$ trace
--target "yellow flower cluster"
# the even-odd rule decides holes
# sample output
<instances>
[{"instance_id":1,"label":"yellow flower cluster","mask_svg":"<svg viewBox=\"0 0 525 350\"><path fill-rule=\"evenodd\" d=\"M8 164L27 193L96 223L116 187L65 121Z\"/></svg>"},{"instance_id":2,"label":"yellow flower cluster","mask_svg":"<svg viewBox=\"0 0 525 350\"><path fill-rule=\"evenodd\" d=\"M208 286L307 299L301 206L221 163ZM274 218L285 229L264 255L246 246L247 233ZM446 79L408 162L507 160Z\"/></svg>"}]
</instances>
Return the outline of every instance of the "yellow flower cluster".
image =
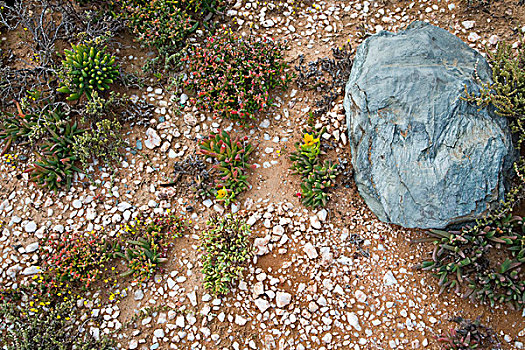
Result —
<instances>
[{"instance_id":1,"label":"yellow flower cluster","mask_svg":"<svg viewBox=\"0 0 525 350\"><path fill-rule=\"evenodd\" d=\"M18 158L18 155L16 154L11 154L7 153L2 156L2 160L13 169L16 169L16 162Z\"/></svg>"},{"instance_id":2,"label":"yellow flower cluster","mask_svg":"<svg viewBox=\"0 0 525 350\"><path fill-rule=\"evenodd\" d=\"M307 146L311 146L317 143L319 143L319 138L314 138L314 136L310 134L306 133L305 132L303 139L304 145Z\"/></svg>"}]
</instances>

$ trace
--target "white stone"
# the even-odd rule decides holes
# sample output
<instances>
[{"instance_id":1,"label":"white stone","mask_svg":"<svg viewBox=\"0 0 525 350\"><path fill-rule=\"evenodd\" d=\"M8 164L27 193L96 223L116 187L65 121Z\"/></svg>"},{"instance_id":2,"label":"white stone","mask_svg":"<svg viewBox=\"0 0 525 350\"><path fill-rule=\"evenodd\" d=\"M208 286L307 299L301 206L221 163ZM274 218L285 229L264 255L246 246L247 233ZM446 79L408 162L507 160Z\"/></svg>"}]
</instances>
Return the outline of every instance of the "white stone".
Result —
<instances>
[{"instance_id":1,"label":"white stone","mask_svg":"<svg viewBox=\"0 0 525 350\"><path fill-rule=\"evenodd\" d=\"M318 219L322 222L326 221L328 213L326 209L321 209L317 214Z\"/></svg>"},{"instance_id":2,"label":"white stone","mask_svg":"<svg viewBox=\"0 0 525 350\"><path fill-rule=\"evenodd\" d=\"M30 244L25 247L25 252L27 253L31 253L35 251L39 248L39 242L35 242Z\"/></svg>"},{"instance_id":3,"label":"white stone","mask_svg":"<svg viewBox=\"0 0 525 350\"><path fill-rule=\"evenodd\" d=\"M347 313L347 320L350 325L357 331L361 331L362 328L361 327L359 323L359 320L356 314L352 312L351 313Z\"/></svg>"},{"instance_id":4,"label":"white stone","mask_svg":"<svg viewBox=\"0 0 525 350\"><path fill-rule=\"evenodd\" d=\"M33 275L39 273L40 273L41 269L39 266L31 266L26 268L22 271L23 276L24 275Z\"/></svg>"},{"instance_id":5,"label":"white stone","mask_svg":"<svg viewBox=\"0 0 525 350\"><path fill-rule=\"evenodd\" d=\"M142 300L144 296L144 294L142 290L138 290L136 291L135 291L134 295L134 299L137 301Z\"/></svg>"},{"instance_id":6,"label":"white stone","mask_svg":"<svg viewBox=\"0 0 525 350\"><path fill-rule=\"evenodd\" d=\"M279 225L277 225L273 227L273 234L275 235L282 236L284 232L284 230L283 226Z\"/></svg>"},{"instance_id":7,"label":"white stone","mask_svg":"<svg viewBox=\"0 0 525 350\"><path fill-rule=\"evenodd\" d=\"M315 247L309 242L303 246L303 251L305 252L309 259L314 259L318 257L318 253Z\"/></svg>"},{"instance_id":8,"label":"white stone","mask_svg":"<svg viewBox=\"0 0 525 350\"><path fill-rule=\"evenodd\" d=\"M468 36L468 40L471 42L475 42L479 40L481 37L475 32L471 32Z\"/></svg>"},{"instance_id":9,"label":"white stone","mask_svg":"<svg viewBox=\"0 0 525 350\"><path fill-rule=\"evenodd\" d=\"M153 128L148 128L146 132L147 138L144 143L145 145L148 149L153 149L161 145L161 139L156 130L152 129Z\"/></svg>"},{"instance_id":10,"label":"white stone","mask_svg":"<svg viewBox=\"0 0 525 350\"><path fill-rule=\"evenodd\" d=\"M463 21L462 24L465 29L472 29L475 25L475 21Z\"/></svg>"},{"instance_id":11,"label":"white stone","mask_svg":"<svg viewBox=\"0 0 525 350\"><path fill-rule=\"evenodd\" d=\"M162 339L165 335L164 330L160 328L159 329L155 329L154 334L154 336L160 339Z\"/></svg>"},{"instance_id":12,"label":"white stone","mask_svg":"<svg viewBox=\"0 0 525 350\"><path fill-rule=\"evenodd\" d=\"M240 326L244 326L247 322L248 320L239 315L236 315L235 318L235 324L239 325Z\"/></svg>"},{"instance_id":13,"label":"white stone","mask_svg":"<svg viewBox=\"0 0 525 350\"><path fill-rule=\"evenodd\" d=\"M138 341L135 339L134 339L129 342L128 349L133 350L138 348Z\"/></svg>"},{"instance_id":14,"label":"white stone","mask_svg":"<svg viewBox=\"0 0 525 350\"><path fill-rule=\"evenodd\" d=\"M27 233L31 233L35 232L37 228L37 224L33 221L31 221L27 223L24 228Z\"/></svg>"},{"instance_id":15,"label":"white stone","mask_svg":"<svg viewBox=\"0 0 525 350\"><path fill-rule=\"evenodd\" d=\"M255 305L257 306L261 313L263 313L270 307L270 303L267 301L263 299L259 298L254 301Z\"/></svg>"},{"instance_id":16,"label":"white stone","mask_svg":"<svg viewBox=\"0 0 525 350\"><path fill-rule=\"evenodd\" d=\"M310 222L311 226L315 229L320 230L322 227L321 223L317 215L315 215L310 217Z\"/></svg>"},{"instance_id":17,"label":"white stone","mask_svg":"<svg viewBox=\"0 0 525 350\"><path fill-rule=\"evenodd\" d=\"M394 285L398 283L392 272L393 271L389 271L384 275L383 280L383 282L385 286L390 286Z\"/></svg>"},{"instance_id":18,"label":"white stone","mask_svg":"<svg viewBox=\"0 0 525 350\"><path fill-rule=\"evenodd\" d=\"M291 300L291 294L284 292L280 292L279 290L276 294L276 303L277 307L282 308L290 304Z\"/></svg>"}]
</instances>

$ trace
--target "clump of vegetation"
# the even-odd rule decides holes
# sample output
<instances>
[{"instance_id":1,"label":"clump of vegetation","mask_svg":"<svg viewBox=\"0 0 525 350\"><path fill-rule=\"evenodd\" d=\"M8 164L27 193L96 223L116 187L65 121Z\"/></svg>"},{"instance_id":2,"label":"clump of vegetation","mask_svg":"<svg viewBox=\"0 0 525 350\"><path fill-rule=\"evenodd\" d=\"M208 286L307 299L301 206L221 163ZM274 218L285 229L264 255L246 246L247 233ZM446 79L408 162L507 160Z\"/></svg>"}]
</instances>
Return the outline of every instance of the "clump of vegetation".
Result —
<instances>
[{"instance_id":1,"label":"clump of vegetation","mask_svg":"<svg viewBox=\"0 0 525 350\"><path fill-rule=\"evenodd\" d=\"M132 0L121 0L117 1L122 7L122 14L128 25L140 42L149 47L157 48L160 56L163 56L177 52L184 46L187 36L195 30L198 25L184 9L184 5L185 1L161 0L148 1Z\"/></svg>"},{"instance_id":2,"label":"clump of vegetation","mask_svg":"<svg viewBox=\"0 0 525 350\"><path fill-rule=\"evenodd\" d=\"M65 58L63 62L65 77L60 83L59 92L69 94L67 100L72 101L80 99L85 94L90 100L94 91L98 91L102 92L108 90L110 86L119 75L119 68L116 62L116 58L105 52L106 48L100 48L93 44L80 44L78 45L72 45L72 50L65 50Z\"/></svg>"},{"instance_id":3,"label":"clump of vegetation","mask_svg":"<svg viewBox=\"0 0 525 350\"><path fill-rule=\"evenodd\" d=\"M0 116L0 139L4 145L0 154L2 155L7 152L12 144L19 142L24 143L28 143L31 135L39 123L38 122L38 116L32 113L28 113L24 114L21 109L20 104L16 103L18 113L2 113Z\"/></svg>"},{"instance_id":4,"label":"clump of vegetation","mask_svg":"<svg viewBox=\"0 0 525 350\"><path fill-rule=\"evenodd\" d=\"M489 105L496 107L496 112L500 115L507 117L511 123L512 131L520 136L518 142L519 148L525 137L525 47L520 48L515 55L511 46L503 41L498 44L496 52L491 52L487 50L487 57L492 70L492 83L483 83L479 94L471 94L466 90L466 99L474 103L483 108Z\"/></svg>"},{"instance_id":5,"label":"clump of vegetation","mask_svg":"<svg viewBox=\"0 0 525 350\"><path fill-rule=\"evenodd\" d=\"M51 190L56 191L64 185L69 189L74 175L74 173L82 171L73 164L77 159L73 151L74 139L84 133L84 130L79 128L77 123L72 123L63 119L59 110L55 113L50 115L55 120L50 120L46 127L49 136L40 147L40 152L37 153L38 160L32 166L25 171L29 173L30 181L34 182Z\"/></svg>"},{"instance_id":6,"label":"clump of vegetation","mask_svg":"<svg viewBox=\"0 0 525 350\"><path fill-rule=\"evenodd\" d=\"M5 327L5 335L0 342L8 350L30 350L34 349L47 350L69 350L73 349L92 350L111 350L116 349L114 342L105 337L98 340L88 333L81 334L81 318L74 305L74 301L68 301L55 304L42 306L34 302L30 302L25 305L18 305L12 302L5 302L0 305L0 319Z\"/></svg>"},{"instance_id":7,"label":"clump of vegetation","mask_svg":"<svg viewBox=\"0 0 525 350\"><path fill-rule=\"evenodd\" d=\"M246 189L250 186L247 180L247 171L250 166L248 162L248 157L255 149L253 145L249 142L247 136L241 140L238 135L232 139L231 135L225 131L220 132L222 133L213 134L202 140L200 144L200 149L199 153L208 158L214 159L218 162L213 167L221 173L220 179L216 180L216 199L223 202L228 205L235 200L236 196Z\"/></svg>"},{"instance_id":8,"label":"clump of vegetation","mask_svg":"<svg viewBox=\"0 0 525 350\"><path fill-rule=\"evenodd\" d=\"M352 58L353 52L349 43L341 47L332 49L333 58L324 57L306 64L303 55L299 56L299 60L298 65L294 67L298 73L296 80L298 87L306 91L314 91L317 98L315 102L316 109L311 115L312 118L321 116L332 109L332 105L339 96L343 95L345 85L348 81L353 63Z\"/></svg>"},{"instance_id":9,"label":"clump of vegetation","mask_svg":"<svg viewBox=\"0 0 525 350\"><path fill-rule=\"evenodd\" d=\"M204 275L204 287L212 293L216 295L224 295L229 293L231 288L237 280L241 279L246 264L252 256L252 248L249 240L250 230L249 226L239 219L228 215L224 217L215 217L210 219L207 223L209 228L202 233L200 239L201 240L200 249L204 252L201 259L203 266L202 272Z\"/></svg>"},{"instance_id":10,"label":"clump of vegetation","mask_svg":"<svg viewBox=\"0 0 525 350\"><path fill-rule=\"evenodd\" d=\"M58 290L62 288L64 283L73 284L83 289L87 289L103 275L107 269L106 265L113 257L114 244L107 239L100 233L93 231L85 234L76 232L50 236L45 243L49 248L43 258L43 273L38 282L42 285L49 291Z\"/></svg>"},{"instance_id":11,"label":"clump of vegetation","mask_svg":"<svg viewBox=\"0 0 525 350\"><path fill-rule=\"evenodd\" d=\"M168 252L173 244L172 240L182 236L187 228L187 224L184 219L173 214L167 213L166 215L142 220L137 219L130 225L126 225L122 235L125 240L121 246L117 247L116 257L120 257L126 260L128 269L119 276L132 276L135 280L144 281L152 277L159 265L167 261Z\"/></svg>"},{"instance_id":12,"label":"clump of vegetation","mask_svg":"<svg viewBox=\"0 0 525 350\"><path fill-rule=\"evenodd\" d=\"M181 50L185 47L188 36L196 30L201 24L206 28L212 28L211 18L222 6L223 1L217 0L156 0L152 1L138 0L115 0L121 9L121 16L127 21L127 25L137 37L138 41L146 46L157 49L159 56L146 66L151 68L151 63L156 63L160 57L166 61L166 65L179 55Z\"/></svg>"},{"instance_id":13,"label":"clump of vegetation","mask_svg":"<svg viewBox=\"0 0 525 350\"><path fill-rule=\"evenodd\" d=\"M118 121L105 119L96 123L94 128L74 137L73 152L75 156L81 163L84 169L87 169L89 162L96 158L108 167L114 163L120 160L120 154L119 150L127 145L123 139L121 132L122 126Z\"/></svg>"},{"instance_id":14,"label":"clump of vegetation","mask_svg":"<svg viewBox=\"0 0 525 350\"><path fill-rule=\"evenodd\" d=\"M523 218L509 215L481 229L466 227L459 231L453 231L429 230L432 237L419 240L418 241L432 241L435 245L431 260L422 262L419 267L424 270L432 272L439 280L440 292L451 289L458 293L463 292L463 296L489 303L493 306L496 302L505 303L516 309L522 309L525 302L525 281L521 272L522 266L525 261L525 248L523 244L525 240L525 224ZM501 261L495 261L494 256L505 256Z\"/></svg>"},{"instance_id":15,"label":"clump of vegetation","mask_svg":"<svg viewBox=\"0 0 525 350\"><path fill-rule=\"evenodd\" d=\"M257 39L252 36L244 37L234 34L229 29L221 29L201 46L193 46L183 60L187 63L189 71L185 86L194 92L195 96L190 100L203 110L212 112L215 117L224 117L245 122L251 119L255 119L257 113L267 111L273 104L272 90L280 88L286 89L292 77L287 71L287 64L283 62L283 52L286 46L268 39Z\"/></svg>"},{"instance_id":16,"label":"clump of vegetation","mask_svg":"<svg viewBox=\"0 0 525 350\"><path fill-rule=\"evenodd\" d=\"M337 164L330 161L321 162L320 157L323 153L320 144L320 136L325 132L324 127L320 132L304 132L303 143L298 142L295 144L296 150L290 154L290 159L293 163L291 169L294 170L294 174L300 175L302 179L301 188L301 197L302 203L306 206L314 208L326 205L329 198L328 190L335 186L335 180L339 172Z\"/></svg>"},{"instance_id":17,"label":"clump of vegetation","mask_svg":"<svg viewBox=\"0 0 525 350\"><path fill-rule=\"evenodd\" d=\"M187 193L188 188L192 191L196 197L204 199L213 195L214 182L213 175L214 169L208 170L204 159L201 155L195 154L197 155L189 155L181 161L176 161L174 164L174 176L171 182L160 184L161 187L174 187L174 193L183 192ZM187 186L181 186L181 184L185 184Z\"/></svg>"},{"instance_id":18,"label":"clump of vegetation","mask_svg":"<svg viewBox=\"0 0 525 350\"><path fill-rule=\"evenodd\" d=\"M492 329L481 324L479 318L474 321L467 320L460 317L456 317L449 320L458 324L457 328L450 329L445 335L437 337L438 342L442 343L443 349L448 350L492 349L492 350L501 349L501 345L496 335Z\"/></svg>"}]
</instances>

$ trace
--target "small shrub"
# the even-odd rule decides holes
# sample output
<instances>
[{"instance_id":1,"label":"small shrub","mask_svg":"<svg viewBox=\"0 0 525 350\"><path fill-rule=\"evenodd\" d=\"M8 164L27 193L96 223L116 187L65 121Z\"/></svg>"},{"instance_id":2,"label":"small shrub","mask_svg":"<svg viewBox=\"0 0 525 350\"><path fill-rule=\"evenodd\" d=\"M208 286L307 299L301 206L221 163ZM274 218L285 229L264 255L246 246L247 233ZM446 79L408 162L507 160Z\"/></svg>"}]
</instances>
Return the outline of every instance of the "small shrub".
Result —
<instances>
[{"instance_id":1,"label":"small shrub","mask_svg":"<svg viewBox=\"0 0 525 350\"><path fill-rule=\"evenodd\" d=\"M91 284L99 280L105 271L106 265L113 257L115 247L114 244L107 240L102 234L93 231L87 234L79 233L65 233L61 235L52 236L48 238L46 243L49 248L43 258L44 263L43 268L42 284L49 290L55 290L61 288L64 283L71 283L84 289L89 288Z\"/></svg>"},{"instance_id":2,"label":"small shrub","mask_svg":"<svg viewBox=\"0 0 525 350\"><path fill-rule=\"evenodd\" d=\"M290 159L293 163L291 169L294 170L294 174L300 175L302 179L301 188L301 201L305 206L315 208L326 205L329 198L328 190L335 186L335 180L339 173L338 166L330 161L321 162L320 156L324 154L321 150L320 137L324 132L324 127L321 131L309 133L305 131L303 137L303 143L298 142L295 144L296 150L290 154Z\"/></svg>"},{"instance_id":3,"label":"small shrub","mask_svg":"<svg viewBox=\"0 0 525 350\"><path fill-rule=\"evenodd\" d=\"M256 113L266 111L272 106L273 102L271 91L278 88L286 89L291 79L291 75L286 72L287 66L282 60L285 46L268 39L259 40L252 36L244 37L233 34L229 29L221 29L201 46L193 46L183 60L187 62L189 71L188 78L185 82L186 87L195 92L195 97L191 99L199 108L213 113L213 117L224 117L244 121L255 118Z\"/></svg>"},{"instance_id":4,"label":"small shrub","mask_svg":"<svg viewBox=\"0 0 525 350\"><path fill-rule=\"evenodd\" d=\"M0 117L0 139L3 142L4 146L0 154L1 155L5 154L9 149L11 145L19 141L28 142L30 137L38 123L38 116L31 113L23 113L19 103L16 103L18 113L3 113Z\"/></svg>"},{"instance_id":5,"label":"small shrub","mask_svg":"<svg viewBox=\"0 0 525 350\"><path fill-rule=\"evenodd\" d=\"M109 89L109 85L113 83L115 78L119 76L118 66L116 62L116 58L105 52L106 48L99 48L92 44L81 44L77 45L72 45L72 50L65 50L65 59L62 63L65 71L65 77L60 83L59 92L69 94L68 100L72 101L80 99L84 93L87 97L90 100L94 91L105 91Z\"/></svg>"},{"instance_id":6,"label":"small shrub","mask_svg":"<svg viewBox=\"0 0 525 350\"><path fill-rule=\"evenodd\" d=\"M140 42L147 46L156 48L161 56L164 56L176 52L183 46L188 35L195 30L198 25L182 7L186 1L160 0L147 1L127 0L119 0L118 2L122 8L122 14L128 25Z\"/></svg>"},{"instance_id":7,"label":"small shrub","mask_svg":"<svg viewBox=\"0 0 525 350\"><path fill-rule=\"evenodd\" d=\"M515 55L510 45L503 41L498 44L495 54L487 50L487 57L492 70L492 83L483 83L481 90L479 95L470 94L467 90L465 99L482 107L493 105L496 109L497 113L508 118L511 124L512 131L519 136L518 148L525 137L525 47L520 48Z\"/></svg>"},{"instance_id":8,"label":"small shrub","mask_svg":"<svg viewBox=\"0 0 525 350\"><path fill-rule=\"evenodd\" d=\"M332 48L332 58L324 57L312 62L305 63L304 56L300 54L298 64L294 69L298 72L296 80L297 86L304 91L313 91L316 97L315 103L316 109L310 115L310 120L309 125L312 126L316 122L312 122L315 118L323 115L327 112L331 110L336 99L344 93L344 88L349 78L353 63L352 58L354 53L349 42L345 45L337 48Z\"/></svg>"},{"instance_id":9,"label":"small shrub","mask_svg":"<svg viewBox=\"0 0 525 350\"><path fill-rule=\"evenodd\" d=\"M207 222L209 229L203 232L200 238L201 243L199 248L204 252L201 260L203 264L202 272L204 275L204 287L212 293L216 295L224 295L229 293L231 287L237 280L242 278L245 264L249 261L252 256L252 249L248 238L250 234L250 228L241 220L228 215L224 217L214 217Z\"/></svg>"},{"instance_id":10,"label":"small shrub","mask_svg":"<svg viewBox=\"0 0 525 350\"><path fill-rule=\"evenodd\" d=\"M112 121L105 119L96 123L94 128L74 137L73 152L75 156L81 163L84 169L87 169L89 162L94 159L97 159L107 166L111 166L115 162L119 161L121 157L119 150L128 144L122 138L121 133L122 125L116 120Z\"/></svg>"},{"instance_id":11,"label":"small shrub","mask_svg":"<svg viewBox=\"0 0 525 350\"><path fill-rule=\"evenodd\" d=\"M218 163L212 166L221 173L220 179L216 181L216 199L223 202L228 205L235 200L236 196L249 187L246 174L249 167L248 160L249 155L255 150L254 146L249 142L246 136L242 141L237 135L233 140L229 132L223 131L219 133L211 135L201 141L199 153L203 155L207 158L215 159Z\"/></svg>"},{"instance_id":12,"label":"small shrub","mask_svg":"<svg viewBox=\"0 0 525 350\"><path fill-rule=\"evenodd\" d=\"M172 240L182 236L187 227L185 220L173 214L169 213L163 216L152 218L142 221L137 219L134 223L125 226L123 236L126 240L114 255L126 259L128 270L120 275L123 277L131 275L134 279L141 281L147 280L151 278L160 264L167 261L168 252L172 244Z\"/></svg>"},{"instance_id":13,"label":"small shrub","mask_svg":"<svg viewBox=\"0 0 525 350\"><path fill-rule=\"evenodd\" d=\"M73 300L43 307L31 301L25 306L18 306L14 303L10 302L0 304L0 320L4 319L0 328L7 326L5 330L5 337L0 338L0 344L8 350L32 350L36 349L43 350L111 350L116 349L114 342L105 337L98 340L88 334L80 335L80 326L81 318L74 306Z\"/></svg>"},{"instance_id":14,"label":"small shrub","mask_svg":"<svg viewBox=\"0 0 525 350\"><path fill-rule=\"evenodd\" d=\"M475 321L466 320L460 317L456 317L449 320L458 324L457 328L450 329L446 334L437 338L438 342L442 343L442 348L446 350L459 350L482 349L493 349L491 350L501 349L501 345L496 335L493 330L485 326L481 325L479 318Z\"/></svg>"}]
</instances>

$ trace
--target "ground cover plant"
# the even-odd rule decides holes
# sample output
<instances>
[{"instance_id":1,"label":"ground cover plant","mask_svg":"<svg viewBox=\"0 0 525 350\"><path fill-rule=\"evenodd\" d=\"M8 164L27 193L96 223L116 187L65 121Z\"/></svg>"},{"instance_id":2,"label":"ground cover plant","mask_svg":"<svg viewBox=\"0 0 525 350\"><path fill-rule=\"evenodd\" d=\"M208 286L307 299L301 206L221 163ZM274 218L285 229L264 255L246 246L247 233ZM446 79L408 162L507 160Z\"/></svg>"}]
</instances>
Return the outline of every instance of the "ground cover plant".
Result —
<instances>
[{"instance_id":1,"label":"ground cover plant","mask_svg":"<svg viewBox=\"0 0 525 350\"><path fill-rule=\"evenodd\" d=\"M492 329L481 324L480 319L476 319L475 321L468 320L461 317L454 317L449 321L456 323L458 327L450 329L445 335L437 337L438 342L442 343L442 348L446 350L459 350L482 349L493 349L491 350L501 349L501 345L496 335Z\"/></svg>"},{"instance_id":2,"label":"ground cover plant","mask_svg":"<svg viewBox=\"0 0 525 350\"><path fill-rule=\"evenodd\" d=\"M287 70L287 64L283 62L283 53L285 45L266 38L258 39L252 36L241 37L233 33L231 29L221 28L201 46L192 46L183 61L188 65L188 78L184 83L186 88L193 92L192 102L203 111L211 112L214 117L222 117L238 120L244 123L256 118L257 113L268 111L275 101L272 95L273 90L286 88L292 79L292 75Z\"/></svg>"},{"instance_id":3,"label":"ground cover plant","mask_svg":"<svg viewBox=\"0 0 525 350\"><path fill-rule=\"evenodd\" d=\"M111 350L116 349L115 342L104 336L98 340L88 334L80 335L78 324L81 320L81 315L76 308L72 300L45 306L32 302L18 306L13 303L0 303L0 316L8 322L0 328L6 327L6 337L0 339L0 345L4 346L9 350L32 350L36 349L47 350L69 350L73 349L84 350Z\"/></svg>"},{"instance_id":4,"label":"ground cover plant","mask_svg":"<svg viewBox=\"0 0 525 350\"><path fill-rule=\"evenodd\" d=\"M121 277L130 276L135 280L141 281L145 281L152 277L161 264L167 261L168 253L173 245L173 240L182 236L187 228L187 224L185 219L170 213L164 215L147 218L143 220L137 219L129 225L126 224L122 233L121 243L118 244L114 256L124 259L126 263L127 270L120 275Z\"/></svg>"},{"instance_id":5,"label":"ground cover plant","mask_svg":"<svg viewBox=\"0 0 525 350\"><path fill-rule=\"evenodd\" d=\"M313 131L309 132L305 130L303 136L303 142L297 142L295 145L296 150L290 154L290 159L293 163L291 169L294 170L294 174L300 175L302 179L300 196L303 204L308 207L316 208L320 206L326 206L329 198L328 190L335 185L335 180L339 172L336 164L329 160L321 161L320 157L323 153L321 150L321 135L325 132L324 128L317 132Z\"/></svg>"},{"instance_id":6,"label":"ground cover plant","mask_svg":"<svg viewBox=\"0 0 525 350\"><path fill-rule=\"evenodd\" d=\"M183 46L188 35L195 30L198 24L190 16L184 9L184 1L160 0L151 1L129 0L116 1L122 8L122 16L126 20L128 25L141 43L147 46L155 48L158 50L160 56L171 54L175 52Z\"/></svg>"},{"instance_id":7,"label":"ground cover plant","mask_svg":"<svg viewBox=\"0 0 525 350\"><path fill-rule=\"evenodd\" d=\"M202 261L202 272L204 276L204 287L212 293L216 295L221 295L228 294L237 281L241 279L246 265L249 261L252 255L252 248L248 238L250 234L250 228L243 220L229 215L223 217L213 217L207 223L208 229L202 232L200 239L200 248L203 252Z\"/></svg>"},{"instance_id":8,"label":"ground cover plant","mask_svg":"<svg viewBox=\"0 0 525 350\"><path fill-rule=\"evenodd\" d=\"M217 163L212 166L216 171L220 173L220 178L216 181L215 196L218 201L223 202L227 205L234 201L239 194L249 188L249 184L247 180L247 170L251 167L247 159L256 148L249 142L247 136L242 139L238 136L233 137L227 132L223 130L222 132L210 135L201 141L199 153L208 158L214 159Z\"/></svg>"},{"instance_id":9,"label":"ground cover plant","mask_svg":"<svg viewBox=\"0 0 525 350\"><path fill-rule=\"evenodd\" d=\"M113 259L114 247L113 243L106 238L103 233L94 231L86 233L74 232L67 232L61 235L52 235L44 242L48 248L43 260L44 263L42 275L36 280L48 291L52 293L63 288L65 284L74 285L83 289L87 289L100 278L107 271L108 263Z\"/></svg>"}]
</instances>

